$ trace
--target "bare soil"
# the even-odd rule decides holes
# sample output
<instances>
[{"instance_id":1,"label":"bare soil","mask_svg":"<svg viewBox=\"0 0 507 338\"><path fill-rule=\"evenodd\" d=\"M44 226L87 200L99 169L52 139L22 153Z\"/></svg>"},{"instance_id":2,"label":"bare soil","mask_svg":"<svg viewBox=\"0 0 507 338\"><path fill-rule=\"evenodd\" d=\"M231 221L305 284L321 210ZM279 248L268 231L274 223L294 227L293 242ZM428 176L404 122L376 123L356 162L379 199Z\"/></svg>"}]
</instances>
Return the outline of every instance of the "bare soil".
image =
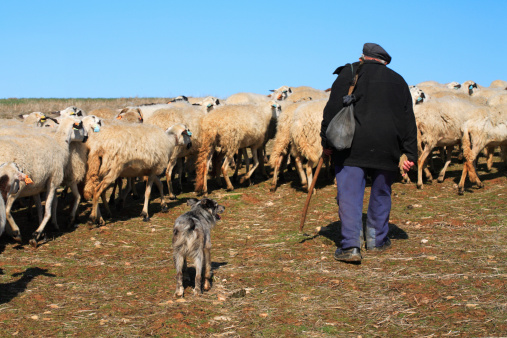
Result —
<instances>
[{"instance_id":1,"label":"bare soil","mask_svg":"<svg viewBox=\"0 0 507 338\"><path fill-rule=\"evenodd\" d=\"M115 212L104 227L90 229L86 224L90 205L84 202L79 209L81 222L77 228L56 231L48 226L47 240L34 250L27 242L36 227L36 217L29 220L27 208L21 207L12 214L20 226L24 240L20 245L5 235L0 239L0 336L39 337L69 336L90 337L200 336L333 337L453 336L476 337L507 335L507 205L507 181L504 164L496 156L493 171L486 172L483 157L479 163L478 172L485 185L481 190L468 186L464 196L458 196L456 184L461 173L461 164L453 163L444 182L425 185L423 190L399 183L393 184L393 207L390 220L391 249L381 253L364 252L361 265L346 264L333 259L339 232L335 185L322 172L310 206L304 232L298 230L305 196L296 173L288 173L276 192L269 192L270 182L260 178L255 179L252 186L238 186L232 193L219 188L211 181L211 196L226 207L222 219L212 233L213 286L201 296L192 296L193 282L187 282L184 299L174 298L175 275L172 259L171 237L174 220L187 210L186 199L194 197L192 179L186 182L177 200L170 203L169 213L162 213L157 195L150 202L150 223L141 220L142 201L129 198L125 209ZM68 204L61 200L58 218L62 227L68 215ZM365 195L365 213L369 196L368 186ZM136 186L142 193L142 183Z\"/></svg>"}]
</instances>

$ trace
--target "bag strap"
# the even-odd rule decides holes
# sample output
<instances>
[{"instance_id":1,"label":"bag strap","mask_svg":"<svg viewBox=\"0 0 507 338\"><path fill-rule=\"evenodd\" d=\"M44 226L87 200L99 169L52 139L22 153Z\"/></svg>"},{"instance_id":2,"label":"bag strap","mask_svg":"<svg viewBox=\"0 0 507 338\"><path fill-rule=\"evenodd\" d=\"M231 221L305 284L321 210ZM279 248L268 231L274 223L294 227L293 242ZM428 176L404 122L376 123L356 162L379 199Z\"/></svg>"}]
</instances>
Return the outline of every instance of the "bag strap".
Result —
<instances>
[{"instance_id":1,"label":"bag strap","mask_svg":"<svg viewBox=\"0 0 507 338\"><path fill-rule=\"evenodd\" d=\"M359 66L355 73L352 84L349 88L348 95L351 95L354 90L358 80L358 76L359 68L360 68ZM353 65L351 64L350 63L351 67L352 74L354 74Z\"/></svg>"}]
</instances>

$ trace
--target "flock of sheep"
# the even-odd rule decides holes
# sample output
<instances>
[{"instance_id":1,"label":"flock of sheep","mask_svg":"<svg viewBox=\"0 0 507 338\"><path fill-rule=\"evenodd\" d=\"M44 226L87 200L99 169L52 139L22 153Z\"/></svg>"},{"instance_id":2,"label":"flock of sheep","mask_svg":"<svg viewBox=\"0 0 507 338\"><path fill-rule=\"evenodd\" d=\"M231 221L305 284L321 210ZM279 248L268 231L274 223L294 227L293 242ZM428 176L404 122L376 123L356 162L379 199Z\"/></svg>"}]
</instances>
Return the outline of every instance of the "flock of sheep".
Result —
<instances>
[{"instance_id":1,"label":"flock of sheep","mask_svg":"<svg viewBox=\"0 0 507 338\"><path fill-rule=\"evenodd\" d=\"M257 167L267 177L264 164L268 160L265 153L266 142L274 140L269 162L273 170L271 191L276 190L278 177L288 165L295 165L304 190L311 185L313 168L322 156L320 129L324 109L330 93L308 87L292 87L283 86L269 95L246 93L235 94L223 101L212 97L200 98L179 97L166 104L150 104L118 109L97 109L86 113L77 107L70 107L58 112L56 118L37 112L26 115L22 121L15 119L0 119L0 235L8 222L9 235L21 242L20 232L11 214L13 203L20 197L31 197L37 208L39 225L29 242L36 246L50 218L56 230L57 187L69 188L75 198L71 208L68 225L74 224L81 197L93 200L89 223L101 225L105 224L98 204L101 198L104 212L111 214L106 196L107 188L114 186L112 198L119 187L119 208L123 205L137 177L146 180L145 198L142 214L144 220L149 220L148 207L152 184L156 185L160 193L162 211L168 208L160 176L165 174L168 188L168 199L175 199L173 181L181 186L181 178L188 172L196 172L195 191L200 194L207 194L208 173L213 174L219 181L222 173L228 190L235 189L227 172L234 166L233 182L238 178L238 171L245 163L246 171L239 182L249 181ZM417 187L422 189L422 173L424 169L429 182L432 178L426 165L433 149L439 148L446 153L446 162L437 180L443 180L455 146L460 146L465 160L458 192L463 193L465 177L468 173L471 182L482 185L474 169L479 152L485 150L490 168L495 147L500 146L503 159L507 162L507 81L496 80L488 87L482 87L471 81L443 85L436 82L426 82L410 87L418 129L419 158ZM46 195L44 214L41 205L41 193ZM123 178L127 181L126 188L122 187ZM249 147L253 162L250 167Z\"/></svg>"}]
</instances>

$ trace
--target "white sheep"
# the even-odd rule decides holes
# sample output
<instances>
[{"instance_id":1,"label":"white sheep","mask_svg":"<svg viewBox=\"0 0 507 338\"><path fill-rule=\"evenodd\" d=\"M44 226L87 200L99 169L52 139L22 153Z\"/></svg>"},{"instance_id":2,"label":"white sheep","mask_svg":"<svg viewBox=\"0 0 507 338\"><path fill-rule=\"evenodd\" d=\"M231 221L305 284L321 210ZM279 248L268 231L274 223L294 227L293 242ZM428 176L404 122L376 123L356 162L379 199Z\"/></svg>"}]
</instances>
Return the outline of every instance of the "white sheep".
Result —
<instances>
[{"instance_id":1,"label":"white sheep","mask_svg":"<svg viewBox=\"0 0 507 338\"><path fill-rule=\"evenodd\" d=\"M248 104L263 104L268 102L271 100L268 96L260 94L254 93L247 93L241 92L243 93L237 93L230 96L225 100L225 104L227 105Z\"/></svg>"},{"instance_id":2,"label":"white sheep","mask_svg":"<svg viewBox=\"0 0 507 338\"><path fill-rule=\"evenodd\" d=\"M506 90L507 90L507 81L501 80L495 80L490 84L490 88L500 88Z\"/></svg>"},{"instance_id":3,"label":"white sheep","mask_svg":"<svg viewBox=\"0 0 507 338\"><path fill-rule=\"evenodd\" d=\"M507 165L507 106L491 107L491 112L486 116L481 116L472 118L465 122L462 127L462 144L465 161L460 181L458 185L458 191L461 196L464 192L464 185L467 173L471 182L476 184L480 189L483 185L475 170L475 164L478 154L486 147L493 147L500 146L502 149L502 156L505 164Z\"/></svg>"},{"instance_id":4,"label":"white sheep","mask_svg":"<svg viewBox=\"0 0 507 338\"><path fill-rule=\"evenodd\" d=\"M6 218L10 225L15 240L21 241L19 229L10 213L12 205L17 198L37 195L43 191L47 192L44 218L37 229L33 234L30 243L35 246L51 216L53 201L57 187L61 184L64 174L64 166L67 162L69 157L69 144L73 141L81 142L85 139L86 133L81 124L76 122L73 118L66 118L61 121L60 125L54 135L43 133L33 133L28 137L0 136L0 163L13 162L27 175L33 180L33 184L27 185L22 182L17 193L9 195L6 202ZM58 229L55 217L52 224Z\"/></svg>"},{"instance_id":5,"label":"white sheep","mask_svg":"<svg viewBox=\"0 0 507 338\"><path fill-rule=\"evenodd\" d=\"M273 177L270 189L273 193L277 188L278 174L280 171L285 158L289 155L290 145L290 131L295 110L305 102L299 102L281 106L283 107L277 121L275 138L274 138L269 161L270 165L273 169ZM300 161L295 164L299 165Z\"/></svg>"},{"instance_id":6,"label":"white sheep","mask_svg":"<svg viewBox=\"0 0 507 338\"><path fill-rule=\"evenodd\" d=\"M69 187L74 197L74 200L72 206L67 227L73 226L76 219L76 215L79 204L81 200L81 195L79 192L78 185L84 182L87 169L88 146L88 142L71 142L69 149L69 159L64 168L64 177L62 183L63 187ZM100 132L100 129L102 125L102 120L94 115L87 115L82 120L82 124L87 133L89 139L93 139L96 133Z\"/></svg>"},{"instance_id":7,"label":"white sheep","mask_svg":"<svg viewBox=\"0 0 507 338\"><path fill-rule=\"evenodd\" d=\"M299 87L292 88L293 92L289 97L288 100L292 101L293 102L297 102L303 100L307 100L309 99L314 100L329 99L330 92L325 92L325 91L306 86L303 86Z\"/></svg>"},{"instance_id":8,"label":"white sheep","mask_svg":"<svg viewBox=\"0 0 507 338\"><path fill-rule=\"evenodd\" d=\"M0 235L2 235L5 229L6 218L5 203L9 194L16 193L19 189L19 181L24 181L27 179L27 175L23 174L14 162L9 162L0 164Z\"/></svg>"},{"instance_id":9,"label":"white sheep","mask_svg":"<svg viewBox=\"0 0 507 338\"><path fill-rule=\"evenodd\" d=\"M183 165L182 164L182 158L189 157L196 157L200 146L201 146L201 120L206 114L201 107L190 105L185 106L181 105L174 105L166 109L161 109L157 111L151 116L145 120L144 124L152 124L164 129L177 123L181 123L187 126L192 134L190 147L177 147L173 153L167 167L166 177L168 188L168 197L171 199L175 199L174 191L171 180L173 170L176 164L179 163L178 170L178 182L181 188L181 181Z\"/></svg>"},{"instance_id":10,"label":"white sheep","mask_svg":"<svg viewBox=\"0 0 507 338\"><path fill-rule=\"evenodd\" d=\"M70 106L58 112L61 119L62 118L72 116L80 118L87 116L86 112L74 106Z\"/></svg>"},{"instance_id":11,"label":"white sheep","mask_svg":"<svg viewBox=\"0 0 507 338\"><path fill-rule=\"evenodd\" d=\"M195 192L207 194L207 174L209 169L209 165L216 147L220 148L220 152L224 154L225 159L221 168L222 173L226 182L228 190L233 190L234 188L228 176L227 172L234 155L242 148L250 148L252 153L254 164L250 170L241 178L240 183L249 180L254 171L259 165L257 150L263 147L268 140L268 132L270 125L275 123L280 111L280 105L273 101L258 105L252 104L226 105L218 107L202 119L201 134L202 144L200 148L196 168L197 172Z\"/></svg>"},{"instance_id":12,"label":"white sheep","mask_svg":"<svg viewBox=\"0 0 507 338\"><path fill-rule=\"evenodd\" d=\"M273 94L270 95L271 98L278 101L282 101L287 99L292 93L292 88L291 88L287 86L283 86L275 90L270 90Z\"/></svg>"},{"instance_id":13,"label":"white sheep","mask_svg":"<svg viewBox=\"0 0 507 338\"><path fill-rule=\"evenodd\" d=\"M322 155L322 147L320 134L324 108L328 102L325 98L321 100L307 102L301 105L295 110L292 123L290 129L290 134L291 154L296 160L296 165L302 184L304 190L308 191L308 187L312 184L313 177L312 170L317 164ZM306 168L306 174L303 172L301 163L303 159L307 159Z\"/></svg>"},{"instance_id":14,"label":"white sheep","mask_svg":"<svg viewBox=\"0 0 507 338\"><path fill-rule=\"evenodd\" d=\"M436 99L429 100L423 104L414 106L414 111L418 132L418 143L420 152L418 162L418 177L417 188L422 189L422 171L425 167L428 156L433 148L438 147L444 147L458 145L461 140L461 128L465 121L474 116L483 116L487 115L489 111L487 106L477 105L468 100L463 100L451 97ZM439 175L438 181L442 183L447 168L450 163L450 152L448 152L446 162Z\"/></svg>"},{"instance_id":15,"label":"white sheep","mask_svg":"<svg viewBox=\"0 0 507 338\"><path fill-rule=\"evenodd\" d=\"M181 145L187 146L190 142L190 138L187 134L187 127L179 123L165 131L157 126L141 124L124 124L111 126L104 125L90 142L90 151L88 157L88 169L84 193L86 199L92 198L92 210L90 216L90 223L97 223L101 225L105 223L98 209L98 199L118 177L130 177L147 176L148 180L146 185L144 206L141 215L144 221L149 221L148 207L152 184L155 181L161 195L161 206L163 211L167 210L167 205L163 192L162 184L157 177L165 170L176 146Z\"/></svg>"}]
</instances>

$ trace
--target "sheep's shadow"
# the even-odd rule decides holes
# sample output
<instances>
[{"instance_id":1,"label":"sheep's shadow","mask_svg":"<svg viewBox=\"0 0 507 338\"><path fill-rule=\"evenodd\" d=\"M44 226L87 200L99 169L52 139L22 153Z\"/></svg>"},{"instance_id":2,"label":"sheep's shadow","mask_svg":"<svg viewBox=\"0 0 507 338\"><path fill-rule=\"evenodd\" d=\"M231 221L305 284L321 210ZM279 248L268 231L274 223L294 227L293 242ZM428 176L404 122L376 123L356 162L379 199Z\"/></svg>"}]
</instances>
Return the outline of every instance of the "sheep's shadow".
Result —
<instances>
[{"instance_id":1,"label":"sheep's shadow","mask_svg":"<svg viewBox=\"0 0 507 338\"><path fill-rule=\"evenodd\" d=\"M47 269L43 269L36 267L26 269L23 273L16 273L11 276L15 277L22 276L17 281L3 284L0 284L0 304L4 304L9 302L21 293L23 293L27 288L29 283L35 278L39 276L56 277L56 275L49 273Z\"/></svg>"},{"instance_id":2,"label":"sheep's shadow","mask_svg":"<svg viewBox=\"0 0 507 338\"><path fill-rule=\"evenodd\" d=\"M21 244L17 242L10 236L10 230L6 230L7 235L0 238L0 253L4 251L6 244L16 244L15 249L22 249L28 242L32 238L32 234L36 231L39 226L38 217L29 212L26 207L18 207L14 210L11 210L11 214L15 221L19 229L22 240ZM38 243L40 245L46 243L66 234L75 231L77 226L80 222L77 213L74 225L68 225L70 211L67 209L71 206L61 207L59 205L56 215L59 229L55 228L51 220L48 221L43 232L39 238ZM10 225L6 223L6 228L10 229Z\"/></svg>"},{"instance_id":3,"label":"sheep's shadow","mask_svg":"<svg viewBox=\"0 0 507 338\"><path fill-rule=\"evenodd\" d=\"M320 236L322 236L330 240L335 244L337 248L342 246L340 243L342 239L341 232L341 221L335 221L321 228L318 233L312 236L308 235L299 242L303 243L307 241L312 240ZM402 229L395 224L389 222L388 238L392 239L401 240L405 240L409 238L408 234ZM366 215L364 212L362 217L363 227L363 233L365 233L366 223Z\"/></svg>"},{"instance_id":4,"label":"sheep's shadow","mask_svg":"<svg viewBox=\"0 0 507 338\"><path fill-rule=\"evenodd\" d=\"M188 266L184 273L183 274L184 278L183 279L183 286L185 290L188 287L193 288L191 289L195 288L195 284L196 268L193 266ZM211 265L211 269L212 277L210 280L211 287L213 287L213 279L214 271L218 270L219 268L228 264L228 262L212 262ZM202 279L204 283L204 275L202 275Z\"/></svg>"}]
</instances>

